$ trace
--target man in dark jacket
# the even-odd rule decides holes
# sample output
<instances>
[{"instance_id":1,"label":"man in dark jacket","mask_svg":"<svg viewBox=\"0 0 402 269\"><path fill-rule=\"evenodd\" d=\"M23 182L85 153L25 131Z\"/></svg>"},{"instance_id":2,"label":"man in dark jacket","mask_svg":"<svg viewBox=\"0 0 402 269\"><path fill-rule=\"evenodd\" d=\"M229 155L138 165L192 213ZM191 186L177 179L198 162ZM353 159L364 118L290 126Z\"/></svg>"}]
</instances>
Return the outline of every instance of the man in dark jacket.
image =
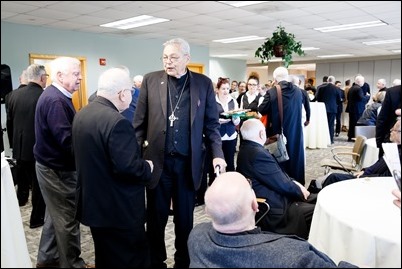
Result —
<instances>
[{"instance_id":1,"label":"man in dark jacket","mask_svg":"<svg viewBox=\"0 0 402 269\"><path fill-rule=\"evenodd\" d=\"M145 268L150 265L148 245L145 232L145 185L150 182L153 163L142 159L131 122L121 114L130 104L132 96L129 74L121 68L113 68L104 72L99 78L97 96L92 102L77 113L73 122L72 131L72 138L78 177L78 198L77 211L78 219L84 224L90 227L95 247L95 261L96 267Z\"/></svg>"},{"instance_id":2,"label":"man in dark jacket","mask_svg":"<svg viewBox=\"0 0 402 269\"><path fill-rule=\"evenodd\" d=\"M26 71L29 83L24 87L20 88L14 92L8 106L8 116L12 122L13 132L13 157L17 162L17 170L18 186L17 195L20 205L24 205L28 199L29 193L29 186L32 186L32 210L30 220L30 228L36 228L42 226L44 223L45 208L46 208L38 183L35 166L35 159L33 149L35 142L35 131L34 127L36 106L39 98L43 92L43 88L46 86L47 76L44 65L33 64L28 67Z\"/></svg>"},{"instance_id":3,"label":"man in dark jacket","mask_svg":"<svg viewBox=\"0 0 402 269\"><path fill-rule=\"evenodd\" d=\"M267 216L259 223L264 231L265 230L285 234L295 234L303 238L307 239L309 233L313 212L315 207L316 195L311 193L301 184L284 173L275 159L263 146L266 139L265 128L261 121L257 119L250 119L245 122L241 128L241 132L244 138L244 142L240 147L237 159L237 171L252 180L253 188L256 193L257 197L265 198L270 203L271 209Z\"/></svg>"},{"instance_id":4,"label":"man in dark jacket","mask_svg":"<svg viewBox=\"0 0 402 269\"><path fill-rule=\"evenodd\" d=\"M205 197L206 211L213 223L203 223L198 225L191 231L188 243L189 252L191 261L190 268L319 268L354 267L356 266L340 260L338 266L326 255L316 249L306 241L293 235L284 235L262 232L260 228L255 228L255 215L258 209L256 197L247 180L244 176L236 172L227 172L219 176L207 191Z\"/></svg>"}]
</instances>

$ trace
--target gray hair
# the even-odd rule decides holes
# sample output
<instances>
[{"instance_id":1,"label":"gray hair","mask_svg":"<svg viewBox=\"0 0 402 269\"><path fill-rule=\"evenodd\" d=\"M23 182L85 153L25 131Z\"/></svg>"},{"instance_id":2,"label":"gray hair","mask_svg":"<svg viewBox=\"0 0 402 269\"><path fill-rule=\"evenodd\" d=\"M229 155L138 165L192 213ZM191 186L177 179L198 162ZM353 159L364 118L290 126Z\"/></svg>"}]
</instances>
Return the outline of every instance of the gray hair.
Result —
<instances>
[{"instance_id":1,"label":"gray hair","mask_svg":"<svg viewBox=\"0 0 402 269\"><path fill-rule=\"evenodd\" d=\"M183 54L186 55L190 55L190 46L188 42L181 38L175 38L170 40L169 40L164 43L163 46L165 47L169 45L178 46Z\"/></svg>"},{"instance_id":2,"label":"gray hair","mask_svg":"<svg viewBox=\"0 0 402 269\"><path fill-rule=\"evenodd\" d=\"M126 89L131 89L131 83L129 75L124 69L117 67L106 70L100 76L98 80L98 93L104 93L108 95L114 94Z\"/></svg>"},{"instance_id":3,"label":"gray hair","mask_svg":"<svg viewBox=\"0 0 402 269\"><path fill-rule=\"evenodd\" d=\"M335 82L335 77L333 76L329 76L327 80L328 83L334 84Z\"/></svg>"},{"instance_id":4,"label":"gray hair","mask_svg":"<svg viewBox=\"0 0 402 269\"><path fill-rule=\"evenodd\" d=\"M32 64L27 68L26 73L28 81L36 81L40 79L42 75L46 74L45 66L37 64Z\"/></svg>"}]
</instances>

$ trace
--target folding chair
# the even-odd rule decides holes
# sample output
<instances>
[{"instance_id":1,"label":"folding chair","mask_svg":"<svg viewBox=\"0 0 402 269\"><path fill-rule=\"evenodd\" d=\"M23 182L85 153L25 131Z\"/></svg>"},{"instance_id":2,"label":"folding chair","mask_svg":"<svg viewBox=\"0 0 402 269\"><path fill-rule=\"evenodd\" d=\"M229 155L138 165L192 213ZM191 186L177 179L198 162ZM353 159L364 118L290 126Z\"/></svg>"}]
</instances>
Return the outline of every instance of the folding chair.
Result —
<instances>
[{"instance_id":1,"label":"folding chair","mask_svg":"<svg viewBox=\"0 0 402 269\"><path fill-rule=\"evenodd\" d=\"M336 146L331 149L332 157L334 159L323 159L320 164L321 166L325 168L324 175L328 174L331 169L343 170L351 174L354 172L359 172L362 168L363 159L366 147L366 140L368 139L364 136L357 136L353 147L343 146Z\"/></svg>"}]
</instances>

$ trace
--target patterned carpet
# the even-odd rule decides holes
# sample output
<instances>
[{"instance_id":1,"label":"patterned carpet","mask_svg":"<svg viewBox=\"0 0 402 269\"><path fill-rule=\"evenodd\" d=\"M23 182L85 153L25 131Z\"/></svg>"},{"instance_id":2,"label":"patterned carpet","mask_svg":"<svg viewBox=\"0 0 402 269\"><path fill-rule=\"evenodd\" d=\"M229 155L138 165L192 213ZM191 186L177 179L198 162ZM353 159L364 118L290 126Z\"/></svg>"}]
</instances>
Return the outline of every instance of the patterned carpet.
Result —
<instances>
[{"instance_id":1,"label":"patterned carpet","mask_svg":"<svg viewBox=\"0 0 402 269\"><path fill-rule=\"evenodd\" d=\"M320 163L321 159L331 157L330 147L323 149L306 149L306 186L308 186L311 180L323 175L324 171L324 168L320 167ZM28 248L33 266L34 268L36 265L37 251L42 227L34 229L29 229L29 220L31 209L31 205L29 202L26 206L20 207ZM82 257L87 263L94 264L94 250L93 243L90 231L88 227L81 225L81 241ZM173 268L174 263L173 256L175 250L174 245L174 237L172 217L170 217L166 229L166 239L165 237L168 255L167 264L169 268ZM204 206L200 206L195 208L194 216L195 224L209 221L204 212ZM352 146L353 142L347 142L347 138L346 133L342 133L339 137L334 137L335 143L333 146L347 145Z\"/></svg>"}]
</instances>

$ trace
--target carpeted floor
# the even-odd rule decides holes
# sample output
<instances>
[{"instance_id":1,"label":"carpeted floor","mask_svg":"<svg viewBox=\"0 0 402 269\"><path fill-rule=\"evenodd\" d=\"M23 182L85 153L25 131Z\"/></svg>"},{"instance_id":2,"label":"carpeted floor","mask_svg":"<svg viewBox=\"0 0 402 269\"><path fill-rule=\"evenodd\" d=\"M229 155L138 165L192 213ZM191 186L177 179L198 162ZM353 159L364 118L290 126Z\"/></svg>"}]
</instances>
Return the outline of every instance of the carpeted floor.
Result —
<instances>
[{"instance_id":1,"label":"carpeted floor","mask_svg":"<svg viewBox=\"0 0 402 269\"><path fill-rule=\"evenodd\" d=\"M308 186L311 180L323 175L324 171L324 168L320 167L320 159L332 157L330 151L331 147L324 149L306 149L306 187ZM24 227L28 248L33 266L35 268L38 246L42 227L34 229L29 229L29 220L31 209L31 205L30 203L20 208L23 221ZM81 243L82 257L87 263L94 264L94 250L93 243L90 231L88 227L81 225ZM167 264L169 268L173 268L174 263L173 256L175 250L174 245L174 237L172 217L170 217L166 230L166 238L165 238L168 254ZM195 208L194 216L195 224L208 221L208 217L204 214L204 206L200 206ZM340 137L335 137L335 143L333 146L345 145L352 146L353 142L347 142L347 138L346 133L341 133Z\"/></svg>"}]
</instances>

